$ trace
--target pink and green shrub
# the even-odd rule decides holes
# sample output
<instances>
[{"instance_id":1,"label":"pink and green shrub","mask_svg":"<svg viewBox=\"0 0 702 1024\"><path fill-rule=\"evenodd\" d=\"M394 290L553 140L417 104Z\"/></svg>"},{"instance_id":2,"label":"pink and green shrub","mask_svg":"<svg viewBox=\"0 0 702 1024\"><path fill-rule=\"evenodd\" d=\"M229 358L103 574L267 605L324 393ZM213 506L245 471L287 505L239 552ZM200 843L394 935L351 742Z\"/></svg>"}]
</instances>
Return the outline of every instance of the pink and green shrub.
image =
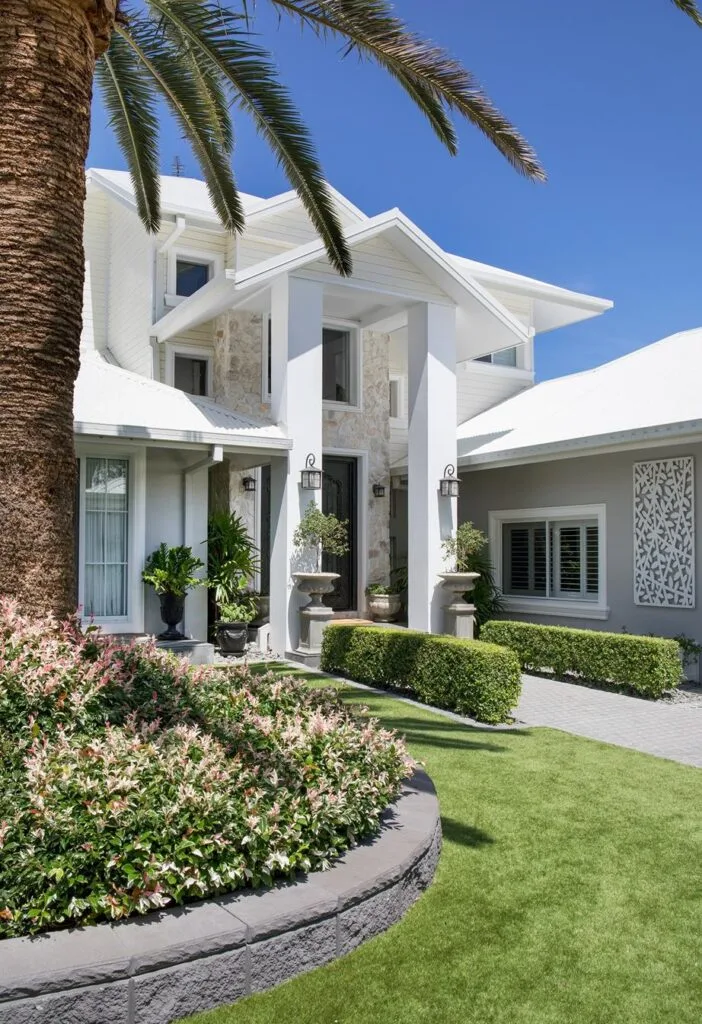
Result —
<instances>
[{"instance_id":1,"label":"pink and green shrub","mask_svg":"<svg viewBox=\"0 0 702 1024\"><path fill-rule=\"evenodd\" d=\"M275 878L325 867L361 837L376 831L382 811L396 796L413 767L402 742L371 719L345 708L331 690L311 690L295 679L237 669L192 669L148 643L126 646L82 632L75 623L28 622L10 604L0 604L0 937L121 917L245 887L270 884Z\"/></svg>"}]
</instances>

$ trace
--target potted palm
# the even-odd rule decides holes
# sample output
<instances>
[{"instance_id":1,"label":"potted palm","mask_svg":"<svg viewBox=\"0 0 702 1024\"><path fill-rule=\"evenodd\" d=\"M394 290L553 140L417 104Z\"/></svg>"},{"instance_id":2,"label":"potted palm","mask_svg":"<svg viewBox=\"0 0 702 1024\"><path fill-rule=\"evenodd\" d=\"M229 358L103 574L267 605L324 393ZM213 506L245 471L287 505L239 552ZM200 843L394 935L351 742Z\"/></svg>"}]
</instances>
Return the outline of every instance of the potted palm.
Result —
<instances>
[{"instance_id":1,"label":"potted palm","mask_svg":"<svg viewBox=\"0 0 702 1024\"><path fill-rule=\"evenodd\" d=\"M183 640L185 635L176 628L184 617L185 596L189 590L208 582L195 574L204 568L204 563L192 553L192 547L180 546L170 547L164 542L147 558L142 575L142 581L153 587L160 600L161 618L168 628L158 636L161 640Z\"/></svg>"},{"instance_id":2,"label":"potted palm","mask_svg":"<svg viewBox=\"0 0 702 1024\"><path fill-rule=\"evenodd\" d=\"M392 622L396 620L401 609L401 591L395 583L391 582L387 584L381 583L371 583L366 590L368 613L373 620L379 622Z\"/></svg>"},{"instance_id":3,"label":"potted palm","mask_svg":"<svg viewBox=\"0 0 702 1024\"><path fill-rule=\"evenodd\" d=\"M211 597L211 618L218 641L223 651L222 642L226 645L226 653L239 653L245 649L246 640L237 639L242 632L247 633L248 625L257 615L256 605L247 591L258 568L257 550L241 517L233 512L222 510L211 513L208 522L208 581Z\"/></svg>"},{"instance_id":4,"label":"potted palm","mask_svg":"<svg viewBox=\"0 0 702 1024\"><path fill-rule=\"evenodd\" d=\"M323 597L332 592L339 573L322 572L322 553L339 556L348 552L348 521L340 521L333 513L324 514L313 500L308 506L293 536L293 542L303 560L315 567L310 571L300 571L293 573L293 579L300 592L310 597L310 602L300 610L301 622L301 649L307 653L318 654L321 648L321 638L324 626L332 616L332 610L323 603Z\"/></svg>"}]
</instances>

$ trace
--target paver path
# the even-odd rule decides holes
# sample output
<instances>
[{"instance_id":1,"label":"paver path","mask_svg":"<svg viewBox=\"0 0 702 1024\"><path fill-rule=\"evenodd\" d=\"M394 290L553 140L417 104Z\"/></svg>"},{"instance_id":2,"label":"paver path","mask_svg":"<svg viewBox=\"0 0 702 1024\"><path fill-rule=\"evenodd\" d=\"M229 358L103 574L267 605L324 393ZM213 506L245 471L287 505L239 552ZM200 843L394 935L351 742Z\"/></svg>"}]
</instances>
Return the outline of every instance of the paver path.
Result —
<instances>
[{"instance_id":1,"label":"paver path","mask_svg":"<svg viewBox=\"0 0 702 1024\"><path fill-rule=\"evenodd\" d=\"M678 704L657 703L582 686L524 675L522 695L514 715L520 723L536 726L548 726L578 735L630 748L702 768L702 709Z\"/></svg>"}]
</instances>

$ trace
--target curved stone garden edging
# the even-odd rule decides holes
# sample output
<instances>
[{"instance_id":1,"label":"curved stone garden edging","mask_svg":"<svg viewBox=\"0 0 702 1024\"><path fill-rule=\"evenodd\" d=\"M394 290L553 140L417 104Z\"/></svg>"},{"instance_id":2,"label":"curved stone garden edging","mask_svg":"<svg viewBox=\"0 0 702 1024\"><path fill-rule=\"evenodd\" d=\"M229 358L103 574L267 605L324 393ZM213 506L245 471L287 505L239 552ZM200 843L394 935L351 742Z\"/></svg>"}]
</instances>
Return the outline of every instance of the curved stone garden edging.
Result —
<instances>
[{"instance_id":1,"label":"curved stone garden edging","mask_svg":"<svg viewBox=\"0 0 702 1024\"><path fill-rule=\"evenodd\" d=\"M0 1024L26 1024L40 1020L58 1024L162 1024L260 992L298 974L336 959L397 922L432 880L441 847L440 809L432 782L424 772L417 772L405 786L399 800L384 813L382 833L350 851L328 871L311 873L299 881L264 890L250 891L120 922L0 941Z\"/></svg>"}]
</instances>

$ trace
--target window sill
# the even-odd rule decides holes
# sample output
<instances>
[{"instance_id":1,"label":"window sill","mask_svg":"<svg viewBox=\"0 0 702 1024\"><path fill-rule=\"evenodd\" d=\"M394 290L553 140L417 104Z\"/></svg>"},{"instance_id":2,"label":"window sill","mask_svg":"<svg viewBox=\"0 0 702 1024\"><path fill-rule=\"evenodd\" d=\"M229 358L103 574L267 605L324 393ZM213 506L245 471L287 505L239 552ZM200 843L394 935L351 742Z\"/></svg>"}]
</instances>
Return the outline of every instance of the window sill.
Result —
<instances>
[{"instance_id":1,"label":"window sill","mask_svg":"<svg viewBox=\"0 0 702 1024\"><path fill-rule=\"evenodd\" d=\"M333 412L360 412L362 407L358 404L354 404L339 402L334 402L323 400L323 410Z\"/></svg>"},{"instance_id":2,"label":"window sill","mask_svg":"<svg viewBox=\"0 0 702 1024\"><path fill-rule=\"evenodd\" d=\"M505 610L510 613L533 614L547 616L602 620L608 619L610 614L610 608L597 602L560 600L554 599L524 598L509 597L505 596L504 601Z\"/></svg>"},{"instance_id":3,"label":"window sill","mask_svg":"<svg viewBox=\"0 0 702 1024\"><path fill-rule=\"evenodd\" d=\"M164 295L164 305L168 307L174 307L186 300L189 296L182 296L168 293Z\"/></svg>"}]
</instances>

